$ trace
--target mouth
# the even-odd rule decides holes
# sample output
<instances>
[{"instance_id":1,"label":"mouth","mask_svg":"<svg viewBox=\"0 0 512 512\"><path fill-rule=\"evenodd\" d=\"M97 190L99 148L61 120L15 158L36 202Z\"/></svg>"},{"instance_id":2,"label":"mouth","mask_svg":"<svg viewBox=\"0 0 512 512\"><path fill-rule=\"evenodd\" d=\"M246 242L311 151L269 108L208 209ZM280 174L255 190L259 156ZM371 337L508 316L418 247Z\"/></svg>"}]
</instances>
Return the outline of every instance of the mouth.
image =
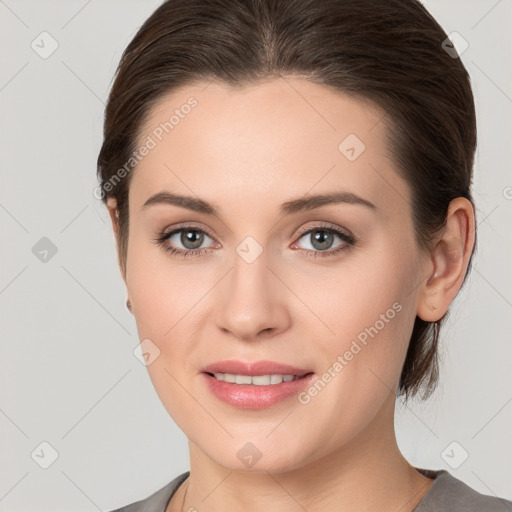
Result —
<instances>
[{"instance_id":1,"label":"mouth","mask_svg":"<svg viewBox=\"0 0 512 512\"><path fill-rule=\"evenodd\" d=\"M290 382L298 380L313 372L304 373L303 375L283 374L249 375L225 373L216 373L204 372L208 375L220 381L240 385L268 386L277 385L286 382Z\"/></svg>"},{"instance_id":2,"label":"mouth","mask_svg":"<svg viewBox=\"0 0 512 512\"><path fill-rule=\"evenodd\" d=\"M224 380L223 376L227 375L230 380L234 375L235 379L227 382L237 383L236 378L240 377L241 384L247 384L247 377L265 377L279 376L285 377L285 381L293 380L296 377L302 377L312 371L310 370L296 367L286 364L273 361L258 361L248 362L236 360L226 360L213 363L201 369L202 372L209 374L220 380ZM277 377L273 378L277 381Z\"/></svg>"},{"instance_id":3,"label":"mouth","mask_svg":"<svg viewBox=\"0 0 512 512\"><path fill-rule=\"evenodd\" d=\"M201 374L206 385L211 394L223 402L235 407L245 409L264 409L275 405L296 395L310 383L315 375L313 371L293 367L288 365L267 361L249 363L230 360L212 364L202 369Z\"/></svg>"}]
</instances>

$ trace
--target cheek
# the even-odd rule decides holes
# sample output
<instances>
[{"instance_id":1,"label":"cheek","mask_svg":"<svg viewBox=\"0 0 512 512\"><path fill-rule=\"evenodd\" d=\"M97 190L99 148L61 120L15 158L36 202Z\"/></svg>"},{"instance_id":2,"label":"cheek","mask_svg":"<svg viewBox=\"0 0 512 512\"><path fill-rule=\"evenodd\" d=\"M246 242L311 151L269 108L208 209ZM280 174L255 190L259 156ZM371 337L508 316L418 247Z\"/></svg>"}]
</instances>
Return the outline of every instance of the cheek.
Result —
<instances>
[{"instance_id":1,"label":"cheek","mask_svg":"<svg viewBox=\"0 0 512 512\"><path fill-rule=\"evenodd\" d=\"M414 321L414 309L406 295L411 289L401 280L409 280L404 266L391 266L390 274L350 272L343 280L332 280L331 285L338 291L332 294L332 300L322 299L320 294L312 299L316 305L321 301L329 306L323 319L336 334L321 343L317 355L321 357L325 373L318 376L325 381L329 381L325 386L319 385L320 392L306 406L311 429L324 429L333 443L351 438L368 424L395 391L400 375ZM325 421L326 414L339 419L335 421Z\"/></svg>"},{"instance_id":2,"label":"cheek","mask_svg":"<svg viewBox=\"0 0 512 512\"><path fill-rule=\"evenodd\" d=\"M190 266L173 264L162 249L154 247L141 237L133 236L129 242L127 265L127 284L128 292L134 306L134 316L140 341L151 339L151 348L158 354L146 368L155 390L164 407L180 428L187 432L191 430L190 422L197 421L198 410L186 389L184 375L191 375L194 370L190 367L191 333L188 329L194 324L196 312L194 306L206 292L204 279L201 283L201 277L190 271Z\"/></svg>"},{"instance_id":3,"label":"cheek","mask_svg":"<svg viewBox=\"0 0 512 512\"><path fill-rule=\"evenodd\" d=\"M178 263L165 253L164 249L157 247L135 234L129 241L127 268L127 288L134 307L134 312L140 336L163 340L172 338L175 330L190 321L189 315L193 310L195 305L208 290L208 280L201 266L188 263Z\"/></svg>"},{"instance_id":4,"label":"cheek","mask_svg":"<svg viewBox=\"0 0 512 512\"><path fill-rule=\"evenodd\" d=\"M349 340L358 339L364 344L365 340L380 338L394 337L400 330L405 314L406 302L410 302L412 295L407 296L413 288L412 281L412 265L399 259L391 250L381 252L374 257L370 255L360 258L355 258L346 266L340 265L338 270L334 269L322 276L304 276L299 278L302 296L307 297L307 303L323 323L331 330L329 338L344 343Z\"/></svg>"},{"instance_id":5,"label":"cheek","mask_svg":"<svg viewBox=\"0 0 512 512\"><path fill-rule=\"evenodd\" d=\"M366 396L372 396L370 390L377 386L383 386L392 389L397 382L407 350L415 319L414 288L416 261L412 248L404 241L395 246L400 247L399 251L390 246L379 251L375 251L354 263L349 270L345 269L338 274L334 272L329 282L329 292L322 293L317 290L310 299L313 305L324 304L320 317L336 333L328 337L329 342L322 344L323 357L326 367L336 361L339 355L343 357L343 382L341 392L346 391L349 395L357 390L359 395L365 388L368 392Z\"/></svg>"}]
</instances>

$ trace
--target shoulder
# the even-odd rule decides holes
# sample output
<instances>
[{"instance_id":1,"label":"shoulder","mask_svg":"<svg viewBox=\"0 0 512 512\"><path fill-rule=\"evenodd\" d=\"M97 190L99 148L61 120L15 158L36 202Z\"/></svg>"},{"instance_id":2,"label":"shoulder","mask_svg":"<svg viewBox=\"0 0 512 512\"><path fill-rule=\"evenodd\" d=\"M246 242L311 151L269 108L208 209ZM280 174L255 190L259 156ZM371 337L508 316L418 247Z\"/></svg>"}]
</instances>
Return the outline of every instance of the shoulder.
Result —
<instances>
[{"instance_id":1,"label":"shoulder","mask_svg":"<svg viewBox=\"0 0 512 512\"><path fill-rule=\"evenodd\" d=\"M434 482L428 491L413 512L494 512L512 512L512 501L498 497L480 493L452 475L447 470L428 470L416 468L426 476L430 478L435 478Z\"/></svg>"},{"instance_id":2,"label":"shoulder","mask_svg":"<svg viewBox=\"0 0 512 512\"><path fill-rule=\"evenodd\" d=\"M188 471L180 475L160 489L149 496L143 499L133 503L111 511L109 512L164 512L169 502L179 486L189 475Z\"/></svg>"}]
</instances>

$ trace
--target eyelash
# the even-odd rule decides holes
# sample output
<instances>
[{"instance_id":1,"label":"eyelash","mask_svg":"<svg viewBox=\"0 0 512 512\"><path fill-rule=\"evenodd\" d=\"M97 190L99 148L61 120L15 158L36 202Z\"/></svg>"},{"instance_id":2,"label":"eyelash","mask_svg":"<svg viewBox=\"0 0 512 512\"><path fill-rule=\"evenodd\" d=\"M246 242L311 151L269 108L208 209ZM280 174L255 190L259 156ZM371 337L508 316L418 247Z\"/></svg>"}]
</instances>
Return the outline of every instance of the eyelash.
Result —
<instances>
[{"instance_id":1,"label":"eyelash","mask_svg":"<svg viewBox=\"0 0 512 512\"><path fill-rule=\"evenodd\" d=\"M298 233L298 239L312 232L319 231L324 231L336 235L345 243L334 249L322 251L313 251L306 249L300 249L306 252L308 256L314 259L321 258L331 257L344 250L350 249L357 243L356 239L352 236L339 230L330 224L319 224L319 225L307 228ZM182 258L201 257L204 253L208 251L208 248L183 250L172 247L167 247L165 244L167 240L177 233L188 230L203 234L213 239L206 231L191 225L182 225L167 233L163 232L156 237L155 242L171 255Z\"/></svg>"}]
</instances>

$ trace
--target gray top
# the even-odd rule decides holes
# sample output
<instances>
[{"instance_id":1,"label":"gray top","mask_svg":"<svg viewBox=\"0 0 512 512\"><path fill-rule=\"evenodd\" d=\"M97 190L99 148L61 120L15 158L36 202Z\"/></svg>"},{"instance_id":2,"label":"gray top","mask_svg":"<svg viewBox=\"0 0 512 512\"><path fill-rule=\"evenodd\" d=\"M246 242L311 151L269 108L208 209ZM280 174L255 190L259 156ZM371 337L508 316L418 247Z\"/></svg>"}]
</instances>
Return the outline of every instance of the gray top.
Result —
<instances>
[{"instance_id":1,"label":"gray top","mask_svg":"<svg viewBox=\"0 0 512 512\"><path fill-rule=\"evenodd\" d=\"M458 479L454 477L446 470L433 470L416 468L420 473L430 478L435 478L434 482L422 499L414 509L414 512L512 512L512 501L479 493ZM188 471L177 477L165 486L146 498L110 512L164 512L177 489L189 475Z\"/></svg>"}]
</instances>

